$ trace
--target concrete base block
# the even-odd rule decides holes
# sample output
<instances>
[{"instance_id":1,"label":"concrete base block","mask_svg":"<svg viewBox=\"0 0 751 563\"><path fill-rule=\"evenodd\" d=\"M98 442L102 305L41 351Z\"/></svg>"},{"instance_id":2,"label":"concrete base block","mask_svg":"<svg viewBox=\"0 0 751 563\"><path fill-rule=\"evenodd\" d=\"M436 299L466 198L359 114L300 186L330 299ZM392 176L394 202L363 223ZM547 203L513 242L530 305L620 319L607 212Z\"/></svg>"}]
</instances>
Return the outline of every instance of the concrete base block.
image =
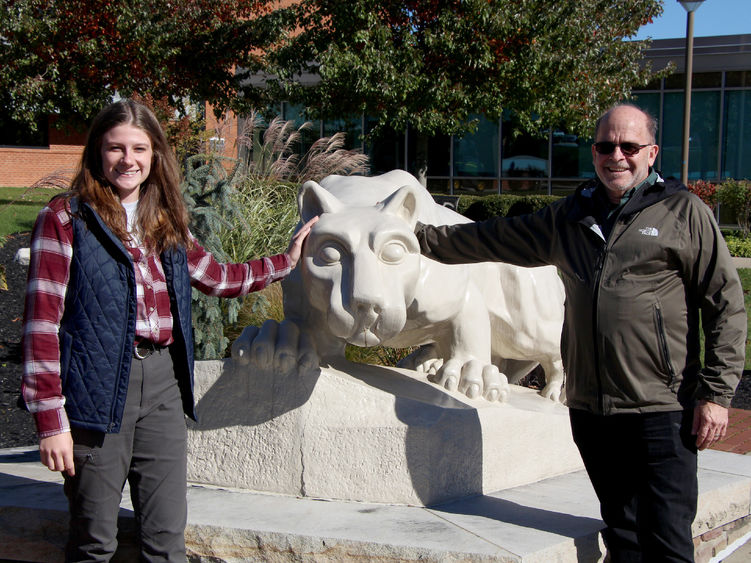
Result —
<instances>
[{"instance_id":1,"label":"concrete base block","mask_svg":"<svg viewBox=\"0 0 751 563\"><path fill-rule=\"evenodd\" d=\"M522 485L581 469L581 460L572 439L566 407L539 396L535 391L515 386L507 403L492 403L443 390L414 371L351 363L342 366L321 368L309 373L262 373L239 366L231 360L196 363L196 396L200 423L189 425L189 480L193 482L302 497L424 506Z\"/></svg>"}]
</instances>

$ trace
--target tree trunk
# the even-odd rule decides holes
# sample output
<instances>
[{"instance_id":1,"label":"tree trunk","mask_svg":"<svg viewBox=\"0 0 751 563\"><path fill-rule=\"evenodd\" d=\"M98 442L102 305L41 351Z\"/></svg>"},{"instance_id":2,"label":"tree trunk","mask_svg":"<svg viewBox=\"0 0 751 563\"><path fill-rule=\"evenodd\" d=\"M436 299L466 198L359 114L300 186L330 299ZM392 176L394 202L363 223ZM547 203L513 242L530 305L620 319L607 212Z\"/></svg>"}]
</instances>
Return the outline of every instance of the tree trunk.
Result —
<instances>
[{"instance_id":1,"label":"tree trunk","mask_svg":"<svg viewBox=\"0 0 751 563\"><path fill-rule=\"evenodd\" d=\"M422 133L416 133L416 143L415 166L415 175L421 185L427 187L428 152L428 147L429 137Z\"/></svg>"}]
</instances>

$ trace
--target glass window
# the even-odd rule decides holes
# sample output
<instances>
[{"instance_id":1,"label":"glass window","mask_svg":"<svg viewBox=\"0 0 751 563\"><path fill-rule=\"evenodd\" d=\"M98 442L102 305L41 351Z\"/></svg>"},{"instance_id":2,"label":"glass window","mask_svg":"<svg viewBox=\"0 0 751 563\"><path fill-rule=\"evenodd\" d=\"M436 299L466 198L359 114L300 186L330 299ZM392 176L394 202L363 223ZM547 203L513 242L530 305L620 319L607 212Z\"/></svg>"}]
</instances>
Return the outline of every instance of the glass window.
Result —
<instances>
[{"instance_id":1,"label":"glass window","mask_svg":"<svg viewBox=\"0 0 751 563\"><path fill-rule=\"evenodd\" d=\"M632 103L648 113L655 118L659 120L660 110L660 93L639 93L634 96Z\"/></svg>"},{"instance_id":2,"label":"glass window","mask_svg":"<svg viewBox=\"0 0 751 563\"><path fill-rule=\"evenodd\" d=\"M665 89L685 89L685 73L675 73L670 75L665 78Z\"/></svg>"},{"instance_id":3,"label":"glass window","mask_svg":"<svg viewBox=\"0 0 751 563\"><path fill-rule=\"evenodd\" d=\"M647 112L659 122L660 114L660 93L639 93L634 96L633 103L643 110ZM661 159L662 155L660 150L656 163L656 167L660 170L662 169ZM661 132L658 128L656 142L661 145Z\"/></svg>"},{"instance_id":4,"label":"glass window","mask_svg":"<svg viewBox=\"0 0 751 563\"><path fill-rule=\"evenodd\" d=\"M454 179L453 183L454 189L454 193L458 194L463 193L469 193L477 195L498 194L498 183L496 179L492 178L483 179L477 178L462 178L460 179Z\"/></svg>"},{"instance_id":5,"label":"glass window","mask_svg":"<svg viewBox=\"0 0 751 563\"><path fill-rule=\"evenodd\" d=\"M330 137L339 132L345 133L344 148L349 150L356 149L362 149L363 140L362 119L359 115L357 116L329 119L323 121L323 136Z\"/></svg>"},{"instance_id":6,"label":"glass window","mask_svg":"<svg viewBox=\"0 0 751 563\"><path fill-rule=\"evenodd\" d=\"M724 153L722 172L722 178L751 179L751 90L743 90L726 92L725 114L724 119L725 126Z\"/></svg>"},{"instance_id":7,"label":"glass window","mask_svg":"<svg viewBox=\"0 0 751 563\"><path fill-rule=\"evenodd\" d=\"M718 88L722 86L722 72L706 72L704 73L693 73L692 78L692 88Z\"/></svg>"},{"instance_id":8,"label":"glass window","mask_svg":"<svg viewBox=\"0 0 751 563\"><path fill-rule=\"evenodd\" d=\"M696 88L719 88L722 84L722 72L708 72L706 73L692 73L692 90ZM685 73L676 73L665 78L665 89L685 89Z\"/></svg>"},{"instance_id":9,"label":"glass window","mask_svg":"<svg viewBox=\"0 0 751 563\"><path fill-rule=\"evenodd\" d=\"M427 188L430 193L449 194L449 183L448 179L427 178Z\"/></svg>"},{"instance_id":10,"label":"glass window","mask_svg":"<svg viewBox=\"0 0 751 563\"><path fill-rule=\"evenodd\" d=\"M552 176L556 178L570 178L593 177L594 171L592 164L591 146L592 140L556 130L552 135Z\"/></svg>"},{"instance_id":11,"label":"glass window","mask_svg":"<svg viewBox=\"0 0 751 563\"><path fill-rule=\"evenodd\" d=\"M470 118L478 119L479 123L475 132L461 137L454 137L454 176L497 177L498 152L498 122L489 120L483 116L474 115Z\"/></svg>"},{"instance_id":12,"label":"glass window","mask_svg":"<svg viewBox=\"0 0 751 563\"><path fill-rule=\"evenodd\" d=\"M514 125L512 121L504 120L502 127L503 134L502 141L502 176L512 178L540 178L548 176L548 135L532 135L525 133L514 136Z\"/></svg>"},{"instance_id":13,"label":"glass window","mask_svg":"<svg viewBox=\"0 0 751 563\"><path fill-rule=\"evenodd\" d=\"M634 91L641 90L659 90L661 87L661 80L660 78L656 78L648 82L647 85L642 88L635 89Z\"/></svg>"},{"instance_id":14,"label":"glass window","mask_svg":"<svg viewBox=\"0 0 751 563\"><path fill-rule=\"evenodd\" d=\"M720 106L721 92L692 92L689 150L689 167L688 176L689 180L706 179L715 179L719 178L718 169L720 116Z\"/></svg>"},{"instance_id":15,"label":"glass window","mask_svg":"<svg viewBox=\"0 0 751 563\"><path fill-rule=\"evenodd\" d=\"M372 175L381 174L396 169L405 169L404 158L404 147L405 137L403 132L398 133L389 128L384 128L376 135L371 135L365 144L365 153L369 156L370 170ZM378 120L370 118L365 118L366 132L369 136Z\"/></svg>"},{"instance_id":16,"label":"glass window","mask_svg":"<svg viewBox=\"0 0 751 563\"><path fill-rule=\"evenodd\" d=\"M660 151L660 170L665 177L680 178L681 174L682 150L683 108L684 95L682 92L664 94L664 111L663 115Z\"/></svg>"},{"instance_id":17,"label":"glass window","mask_svg":"<svg viewBox=\"0 0 751 563\"><path fill-rule=\"evenodd\" d=\"M296 127L300 126L304 123L309 120L305 114L304 109L302 105L294 105L287 102L283 102L282 107L281 118L287 121L294 121Z\"/></svg>"},{"instance_id":18,"label":"glass window","mask_svg":"<svg viewBox=\"0 0 751 563\"><path fill-rule=\"evenodd\" d=\"M548 195L548 183L547 179L541 179L527 178L525 179L514 180L506 179L502 180L502 193L524 195Z\"/></svg>"},{"instance_id":19,"label":"glass window","mask_svg":"<svg viewBox=\"0 0 751 563\"><path fill-rule=\"evenodd\" d=\"M447 135L437 134L433 136L418 133L414 129L408 128L408 171L417 177L417 162L419 157L418 152L426 151L427 165L427 176L449 177L450 169L450 147L451 137Z\"/></svg>"},{"instance_id":20,"label":"glass window","mask_svg":"<svg viewBox=\"0 0 751 563\"><path fill-rule=\"evenodd\" d=\"M11 146L42 147L49 147L48 126L48 120L46 115L36 121L36 131L32 131L29 127L22 123L13 120L9 118L0 117L0 145Z\"/></svg>"},{"instance_id":21,"label":"glass window","mask_svg":"<svg viewBox=\"0 0 751 563\"><path fill-rule=\"evenodd\" d=\"M726 87L746 87L751 86L751 71L733 71L731 72L726 72Z\"/></svg>"},{"instance_id":22,"label":"glass window","mask_svg":"<svg viewBox=\"0 0 751 563\"><path fill-rule=\"evenodd\" d=\"M284 102L282 105L282 112L281 117L286 121L293 121L296 129L299 129L304 123L309 122L309 126L300 132L300 143L295 149L300 155L304 155L311 147L313 143L321 137L321 121L312 121L304 111L303 105L294 105Z\"/></svg>"},{"instance_id":23,"label":"glass window","mask_svg":"<svg viewBox=\"0 0 751 563\"><path fill-rule=\"evenodd\" d=\"M717 162L719 147L719 122L720 92L692 92L689 146L688 180L718 178ZM683 117L683 93L665 93L662 141L660 150L662 154L661 165L663 174L667 177L680 178L682 161Z\"/></svg>"}]
</instances>

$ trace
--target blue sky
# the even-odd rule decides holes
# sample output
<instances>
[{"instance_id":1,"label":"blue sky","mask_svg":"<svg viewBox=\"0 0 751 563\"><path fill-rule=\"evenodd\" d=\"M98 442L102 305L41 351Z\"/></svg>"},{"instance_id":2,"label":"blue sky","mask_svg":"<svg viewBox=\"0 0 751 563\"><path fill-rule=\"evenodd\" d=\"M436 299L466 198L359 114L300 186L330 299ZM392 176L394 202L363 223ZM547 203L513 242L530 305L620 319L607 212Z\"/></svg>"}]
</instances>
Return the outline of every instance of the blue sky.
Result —
<instances>
[{"instance_id":1,"label":"blue sky","mask_svg":"<svg viewBox=\"0 0 751 563\"><path fill-rule=\"evenodd\" d=\"M751 0L705 0L694 13L694 37L751 33ZM664 13L652 23L642 27L637 34L636 39L644 39L649 37L653 39L676 38L686 38L687 13L677 0L663 0Z\"/></svg>"}]
</instances>

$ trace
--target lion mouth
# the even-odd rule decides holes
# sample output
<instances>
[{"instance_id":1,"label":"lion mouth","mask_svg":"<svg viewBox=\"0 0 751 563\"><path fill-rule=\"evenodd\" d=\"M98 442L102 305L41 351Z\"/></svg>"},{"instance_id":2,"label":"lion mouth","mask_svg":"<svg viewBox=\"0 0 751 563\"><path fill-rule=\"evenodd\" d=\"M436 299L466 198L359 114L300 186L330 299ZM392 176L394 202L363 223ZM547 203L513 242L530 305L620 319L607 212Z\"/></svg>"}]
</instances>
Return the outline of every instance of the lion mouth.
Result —
<instances>
[{"instance_id":1,"label":"lion mouth","mask_svg":"<svg viewBox=\"0 0 751 563\"><path fill-rule=\"evenodd\" d=\"M367 312L359 320L359 327L351 335L348 341L356 346L367 347L378 345L382 340L378 333L381 333L381 317L373 308L369 308Z\"/></svg>"},{"instance_id":2,"label":"lion mouth","mask_svg":"<svg viewBox=\"0 0 751 563\"><path fill-rule=\"evenodd\" d=\"M362 306L355 314L349 313L345 315L329 315L329 326L336 335L350 344L361 347L371 347L379 345L398 334L404 326L404 315L396 314L392 311L386 311L370 306Z\"/></svg>"},{"instance_id":3,"label":"lion mouth","mask_svg":"<svg viewBox=\"0 0 751 563\"><path fill-rule=\"evenodd\" d=\"M365 329L357 332L347 339L348 343L361 347L372 347L380 344L381 338L369 329Z\"/></svg>"}]
</instances>

